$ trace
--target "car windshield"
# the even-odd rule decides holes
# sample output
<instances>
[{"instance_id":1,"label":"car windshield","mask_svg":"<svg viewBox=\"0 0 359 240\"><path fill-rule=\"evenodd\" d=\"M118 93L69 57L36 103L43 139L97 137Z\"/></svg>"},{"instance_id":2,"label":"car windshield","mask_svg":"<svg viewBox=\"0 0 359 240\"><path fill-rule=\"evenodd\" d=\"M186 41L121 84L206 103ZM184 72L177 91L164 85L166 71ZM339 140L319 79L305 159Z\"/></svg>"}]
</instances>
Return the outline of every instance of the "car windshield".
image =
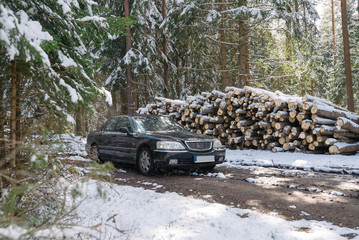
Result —
<instances>
[{"instance_id":1,"label":"car windshield","mask_svg":"<svg viewBox=\"0 0 359 240\"><path fill-rule=\"evenodd\" d=\"M171 131L169 132L180 131L186 131L183 127L173 120L167 117L143 117L137 116L139 117L133 117L134 129L137 132L166 132Z\"/></svg>"}]
</instances>

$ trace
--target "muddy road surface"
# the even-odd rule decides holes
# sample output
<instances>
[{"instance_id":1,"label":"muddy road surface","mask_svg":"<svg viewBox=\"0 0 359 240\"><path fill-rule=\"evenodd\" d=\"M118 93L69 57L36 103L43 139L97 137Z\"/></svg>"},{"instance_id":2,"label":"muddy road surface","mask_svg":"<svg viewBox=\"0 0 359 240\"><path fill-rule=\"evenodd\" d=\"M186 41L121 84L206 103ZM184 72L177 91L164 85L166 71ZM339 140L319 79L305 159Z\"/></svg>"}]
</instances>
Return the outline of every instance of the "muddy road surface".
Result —
<instances>
[{"instance_id":1,"label":"muddy road surface","mask_svg":"<svg viewBox=\"0 0 359 240\"><path fill-rule=\"evenodd\" d=\"M118 170L113 175L116 184L128 185L150 189L160 192L175 192L183 196L196 198L211 202L215 202L256 211L277 216L289 220L305 219L331 222L336 225L354 228L359 227L359 176L296 170L255 167L241 167L241 168L218 166L210 173L174 171L166 172L151 177L141 176L134 167L125 165L116 165Z\"/></svg>"}]
</instances>

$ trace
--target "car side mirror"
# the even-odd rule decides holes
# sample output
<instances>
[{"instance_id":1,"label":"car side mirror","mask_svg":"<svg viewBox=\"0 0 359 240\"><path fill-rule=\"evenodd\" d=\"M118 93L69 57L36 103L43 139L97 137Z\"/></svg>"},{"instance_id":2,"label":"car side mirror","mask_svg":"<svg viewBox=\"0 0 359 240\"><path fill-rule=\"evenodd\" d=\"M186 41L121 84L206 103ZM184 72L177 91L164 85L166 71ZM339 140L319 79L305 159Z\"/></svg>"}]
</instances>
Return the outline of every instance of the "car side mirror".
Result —
<instances>
[{"instance_id":1,"label":"car side mirror","mask_svg":"<svg viewBox=\"0 0 359 240\"><path fill-rule=\"evenodd\" d=\"M118 130L120 131L118 132L125 133L129 134L129 131L127 127L122 127Z\"/></svg>"}]
</instances>

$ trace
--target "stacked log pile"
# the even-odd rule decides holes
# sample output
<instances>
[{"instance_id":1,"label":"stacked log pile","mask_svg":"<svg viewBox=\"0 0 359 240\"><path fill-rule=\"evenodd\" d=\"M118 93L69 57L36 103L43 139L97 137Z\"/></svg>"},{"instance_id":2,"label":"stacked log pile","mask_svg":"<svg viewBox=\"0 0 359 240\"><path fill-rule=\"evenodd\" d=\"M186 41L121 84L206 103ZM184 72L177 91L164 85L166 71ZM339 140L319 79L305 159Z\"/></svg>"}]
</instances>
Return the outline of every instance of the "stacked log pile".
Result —
<instances>
[{"instance_id":1,"label":"stacked log pile","mask_svg":"<svg viewBox=\"0 0 359 240\"><path fill-rule=\"evenodd\" d=\"M233 87L227 87L224 92L214 90L210 92L203 92L199 95L189 97L185 100L174 100L157 97L154 103L138 110L139 114L147 114L168 115L185 127L197 133L211 135L217 137L223 144L232 149L267 149L275 152L290 151L314 153L347 154L355 154L359 149L359 116L326 100L307 95L302 97L288 95L278 92L272 92L247 86L242 89Z\"/></svg>"}]
</instances>

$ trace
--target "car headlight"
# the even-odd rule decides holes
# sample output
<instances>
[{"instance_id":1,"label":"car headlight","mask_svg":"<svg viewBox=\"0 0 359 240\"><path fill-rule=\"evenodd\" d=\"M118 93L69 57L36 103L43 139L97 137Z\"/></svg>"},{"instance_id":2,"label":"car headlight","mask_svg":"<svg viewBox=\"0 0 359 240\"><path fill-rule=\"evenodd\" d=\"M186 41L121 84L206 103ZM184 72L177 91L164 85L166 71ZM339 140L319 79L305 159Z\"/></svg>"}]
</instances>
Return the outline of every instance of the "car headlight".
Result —
<instances>
[{"instance_id":1,"label":"car headlight","mask_svg":"<svg viewBox=\"0 0 359 240\"><path fill-rule=\"evenodd\" d=\"M213 145L213 149L218 150L223 150L224 148L222 144L219 140L214 140Z\"/></svg>"},{"instance_id":2,"label":"car headlight","mask_svg":"<svg viewBox=\"0 0 359 240\"><path fill-rule=\"evenodd\" d=\"M158 141L156 144L156 148L158 149L175 150L182 150L186 148L181 144L181 143L173 141Z\"/></svg>"}]
</instances>

